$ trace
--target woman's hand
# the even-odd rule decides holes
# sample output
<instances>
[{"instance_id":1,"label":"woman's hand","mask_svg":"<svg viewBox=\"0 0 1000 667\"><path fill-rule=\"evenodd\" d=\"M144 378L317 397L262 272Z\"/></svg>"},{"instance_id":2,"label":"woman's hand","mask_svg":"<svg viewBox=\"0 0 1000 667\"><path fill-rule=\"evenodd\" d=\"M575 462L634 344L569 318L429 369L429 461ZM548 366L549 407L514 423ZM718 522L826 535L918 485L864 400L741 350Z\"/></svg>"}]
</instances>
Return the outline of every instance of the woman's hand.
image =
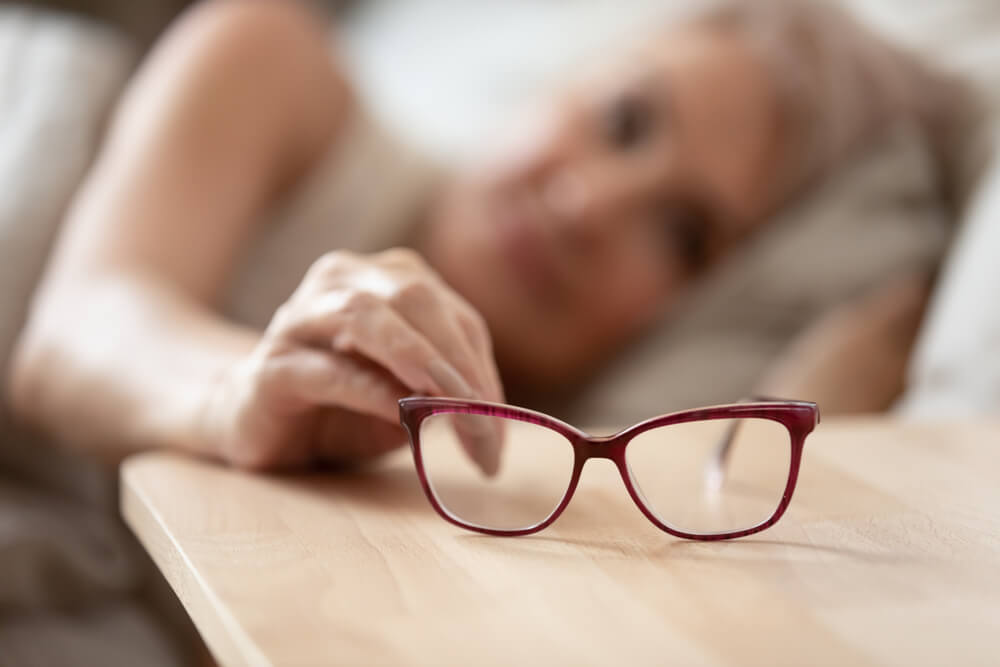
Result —
<instances>
[{"instance_id":1,"label":"woman's hand","mask_svg":"<svg viewBox=\"0 0 1000 667\"><path fill-rule=\"evenodd\" d=\"M503 402L503 395L487 329L480 315L450 288L413 251L397 249L366 257L338 251L329 253L315 262L294 294L276 313L254 352L224 375L207 408L206 425L218 445L217 455L238 466L259 469L298 465L316 458L338 460L374 457L405 442L406 437L398 422L397 399L415 393ZM494 433L479 433L456 424L467 453L486 475L495 472L499 463L499 436Z\"/></svg>"},{"instance_id":2,"label":"woman's hand","mask_svg":"<svg viewBox=\"0 0 1000 667\"><path fill-rule=\"evenodd\" d=\"M872 292L836 308L809 327L769 371L757 391L762 395L804 399L817 402L825 415L878 412L888 409L904 388L906 370L930 292L930 281L924 274L910 274L895 278Z\"/></svg>"}]
</instances>

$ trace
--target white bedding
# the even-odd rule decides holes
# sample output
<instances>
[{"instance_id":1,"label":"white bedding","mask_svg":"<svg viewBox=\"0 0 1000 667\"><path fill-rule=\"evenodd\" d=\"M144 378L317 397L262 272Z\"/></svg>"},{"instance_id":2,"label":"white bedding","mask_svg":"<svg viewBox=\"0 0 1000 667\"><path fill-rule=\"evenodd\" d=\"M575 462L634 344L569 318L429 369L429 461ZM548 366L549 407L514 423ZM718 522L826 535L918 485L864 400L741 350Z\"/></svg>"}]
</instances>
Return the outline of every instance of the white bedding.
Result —
<instances>
[{"instance_id":1,"label":"white bedding","mask_svg":"<svg viewBox=\"0 0 1000 667\"><path fill-rule=\"evenodd\" d=\"M72 194L94 156L104 120L125 79L134 57L131 47L114 32L99 25L57 14L9 6L0 8L0 291L0 372L3 371L11 343L21 323L30 293L38 278L60 218Z\"/></svg>"},{"instance_id":2,"label":"white bedding","mask_svg":"<svg viewBox=\"0 0 1000 667\"><path fill-rule=\"evenodd\" d=\"M700 4L705 0L575 0L571 2L546 2L542 0L466 0L460 3L436 0L371 0L360 4L340 31L345 52L353 62L358 81L376 111L392 125L415 138L429 150L460 156L478 147L481 138L569 66L633 30L649 30L663 20ZM1000 100L1000 3L996 0L845 0L852 10L898 40L977 79Z\"/></svg>"}]
</instances>

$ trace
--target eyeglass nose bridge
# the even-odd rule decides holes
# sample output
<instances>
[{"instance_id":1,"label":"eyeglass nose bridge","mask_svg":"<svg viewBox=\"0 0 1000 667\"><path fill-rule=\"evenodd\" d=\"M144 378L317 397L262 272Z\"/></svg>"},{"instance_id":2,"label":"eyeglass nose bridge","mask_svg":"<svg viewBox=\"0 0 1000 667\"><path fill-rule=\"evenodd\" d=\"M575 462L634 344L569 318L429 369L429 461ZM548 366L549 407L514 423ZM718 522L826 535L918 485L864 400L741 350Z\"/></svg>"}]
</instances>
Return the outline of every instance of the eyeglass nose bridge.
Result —
<instances>
[{"instance_id":1,"label":"eyeglass nose bridge","mask_svg":"<svg viewBox=\"0 0 1000 667\"><path fill-rule=\"evenodd\" d=\"M576 437L573 443L580 465L591 459L609 459L617 465L623 460L625 447L627 443L627 438L617 435L599 437L587 436Z\"/></svg>"}]
</instances>

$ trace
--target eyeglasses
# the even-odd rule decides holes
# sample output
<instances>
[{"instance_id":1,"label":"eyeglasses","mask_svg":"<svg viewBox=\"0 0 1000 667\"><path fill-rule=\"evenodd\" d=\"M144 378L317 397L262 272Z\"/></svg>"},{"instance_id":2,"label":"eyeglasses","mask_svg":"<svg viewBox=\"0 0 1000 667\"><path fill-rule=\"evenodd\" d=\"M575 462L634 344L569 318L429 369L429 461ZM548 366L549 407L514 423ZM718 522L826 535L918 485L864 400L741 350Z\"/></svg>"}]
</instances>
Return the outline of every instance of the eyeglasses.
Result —
<instances>
[{"instance_id":1,"label":"eyeglasses","mask_svg":"<svg viewBox=\"0 0 1000 667\"><path fill-rule=\"evenodd\" d=\"M761 401L690 410L649 419L609 437L592 437L561 421L538 412L501 404L445 398L416 397L399 400L401 422L408 433L419 479L432 506L446 520L465 529L496 536L516 536L539 532L555 521L570 502L587 459L608 458L617 466L627 491L642 513L660 529L676 537L698 540L732 539L759 532L775 524L787 509L795 489L804 441L820 420L816 403L796 401ZM501 448L499 470L490 477L473 465L468 452L497 445Z\"/></svg>"}]
</instances>

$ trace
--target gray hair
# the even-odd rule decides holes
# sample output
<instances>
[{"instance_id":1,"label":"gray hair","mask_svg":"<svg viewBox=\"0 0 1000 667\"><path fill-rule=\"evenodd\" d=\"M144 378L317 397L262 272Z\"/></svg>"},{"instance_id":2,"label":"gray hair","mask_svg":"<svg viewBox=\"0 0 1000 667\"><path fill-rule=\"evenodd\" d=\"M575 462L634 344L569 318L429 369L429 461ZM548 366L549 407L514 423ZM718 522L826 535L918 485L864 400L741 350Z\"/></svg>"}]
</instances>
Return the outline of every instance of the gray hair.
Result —
<instances>
[{"instance_id":1,"label":"gray hair","mask_svg":"<svg viewBox=\"0 0 1000 667\"><path fill-rule=\"evenodd\" d=\"M821 176L874 134L894 121L907 118L923 129L945 172L954 160L955 135L977 106L972 88L958 78L936 70L857 21L839 6L817 0L717 0L691 19L693 23L733 31L744 37L774 73L782 136L781 169L773 187L787 195Z\"/></svg>"}]
</instances>

